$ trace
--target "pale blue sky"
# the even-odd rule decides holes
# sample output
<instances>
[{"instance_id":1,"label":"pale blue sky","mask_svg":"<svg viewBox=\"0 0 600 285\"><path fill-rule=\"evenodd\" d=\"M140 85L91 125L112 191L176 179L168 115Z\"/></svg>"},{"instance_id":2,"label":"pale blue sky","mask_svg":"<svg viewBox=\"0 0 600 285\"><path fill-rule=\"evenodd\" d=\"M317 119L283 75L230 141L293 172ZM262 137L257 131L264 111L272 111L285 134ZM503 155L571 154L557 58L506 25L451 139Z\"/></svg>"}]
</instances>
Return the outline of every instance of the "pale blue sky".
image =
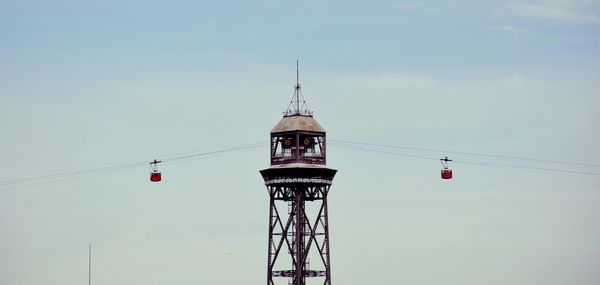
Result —
<instances>
[{"instance_id":1,"label":"pale blue sky","mask_svg":"<svg viewBox=\"0 0 600 285\"><path fill-rule=\"evenodd\" d=\"M156 4L143 1L0 1L0 144L3 148L0 180L198 152L265 140L265 148L162 165L165 181L151 185L146 167L8 190L0 187L0 284L81 284L87 282L87 243L94 242L94 284L265 284L268 197L258 171L268 166L266 139L292 97L296 58L300 61L304 97L331 139L347 140L599 164L600 78L600 0L484 1L295 1L170 1ZM454 163L455 180L439 180L439 162L346 149L331 142L327 162L339 171L330 196L333 284L439 284L590 285L599 283L600 241L600 178L464 164ZM600 173L600 168L567 166L571 170Z\"/></svg>"}]
</instances>

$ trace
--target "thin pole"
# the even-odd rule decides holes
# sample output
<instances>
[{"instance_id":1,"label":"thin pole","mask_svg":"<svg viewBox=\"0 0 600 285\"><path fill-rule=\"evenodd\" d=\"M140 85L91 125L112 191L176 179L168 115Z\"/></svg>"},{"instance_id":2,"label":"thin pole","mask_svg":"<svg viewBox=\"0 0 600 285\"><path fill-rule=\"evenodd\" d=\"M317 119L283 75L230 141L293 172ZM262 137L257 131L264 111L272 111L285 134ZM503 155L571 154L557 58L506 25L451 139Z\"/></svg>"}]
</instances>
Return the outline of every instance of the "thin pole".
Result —
<instances>
[{"instance_id":1,"label":"thin pole","mask_svg":"<svg viewBox=\"0 0 600 285\"><path fill-rule=\"evenodd\" d=\"M296 93L296 113L299 114L300 114L299 94L300 85L299 82L299 64L297 59L297 76Z\"/></svg>"},{"instance_id":2,"label":"thin pole","mask_svg":"<svg viewBox=\"0 0 600 285\"><path fill-rule=\"evenodd\" d=\"M88 257L89 255L88 266L88 285L91 285L91 243L89 243L89 253Z\"/></svg>"}]
</instances>

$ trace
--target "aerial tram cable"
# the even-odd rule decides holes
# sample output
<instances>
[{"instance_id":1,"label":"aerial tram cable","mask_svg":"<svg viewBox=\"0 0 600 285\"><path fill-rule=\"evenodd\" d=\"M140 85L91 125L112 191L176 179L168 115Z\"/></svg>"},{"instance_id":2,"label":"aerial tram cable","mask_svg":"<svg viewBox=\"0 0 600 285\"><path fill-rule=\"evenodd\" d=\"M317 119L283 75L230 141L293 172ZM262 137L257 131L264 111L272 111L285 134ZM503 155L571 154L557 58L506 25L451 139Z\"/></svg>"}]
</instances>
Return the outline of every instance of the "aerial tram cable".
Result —
<instances>
[{"instance_id":1,"label":"aerial tram cable","mask_svg":"<svg viewBox=\"0 0 600 285\"><path fill-rule=\"evenodd\" d=\"M529 161L529 165L524 165L505 163L485 162L464 158L455 158L449 161L460 164L466 164L500 168L518 170L528 170L565 175L576 176L596 179L600 178L600 173L596 172L585 171L561 168L542 167L533 165ZM431 161L440 159L432 156L418 155L396 151L389 149L383 149L380 147L369 147L364 144L339 144L338 147L357 150L400 156L425 160ZM442 159L442 164L444 167L444 159Z\"/></svg>"},{"instance_id":2,"label":"aerial tram cable","mask_svg":"<svg viewBox=\"0 0 600 285\"><path fill-rule=\"evenodd\" d=\"M568 169L563 166L594 168L600 168L600 164L585 163L529 158L512 156L453 151L428 148L401 146L397 145L380 144L330 139L329 141L342 148L381 153L431 161L440 159L435 156L418 152L428 152L456 154L453 159L446 161L442 159L442 165L450 161L457 163L509 169L528 170L554 173L564 175L570 175L584 177L600 178L600 173L587 170ZM94 174L107 174L148 165L148 161L133 161L104 166L65 171L51 174L0 180L0 191L4 191L52 182L68 180ZM256 149L265 146L264 142L253 143L223 148L210 151L167 157L159 161L151 161L152 173L157 172L154 176L155 182L162 180L161 173L155 168L157 163L163 162L168 163L174 163L199 157ZM492 158L512 160L513 163L505 162L483 161L472 158ZM399 152L400 148L406 152ZM518 160L521 164L514 164ZM536 165L537 164L544 164L544 166Z\"/></svg>"},{"instance_id":3,"label":"aerial tram cable","mask_svg":"<svg viewBox=\"0 0 600 285\"><path fill-rule=\"evenodd\" d=\"M234 152L247 150L259 148L266 146L264 141L259 142L231 147L205 152L169 157L162 160L166 162L171 162L190 159L198 157L218 154Z\"/></svg>"},{"instance_id":4,"label":"aerial tram cable","mask_svg":"<svg viewBox=\"0 0 600 285\"><path fill-rule=\"evenodd\" d=\"M386 154L390 154L394 155L407 157L419 159L430 160L435 160L439 158L432 156L418 155L406 153L377 148L368 147L357 145L345 145L341 144L343 145L336 145L339 147L349 149L365 151ZM330 142L335 140L327 140L330 141Z\"/></svg>"},{"instance_id":5,"label":"aerial tram cable","mask_svg":"<svg viewBox=\"0 0 600 285\"><path fill-rule=\"evenodd\" d=\"M56 173L45 175L34 176L19 178L9 179L0 181L0 186L17 184L24 183L28 183L44 181L48 181L62 179L70 177L83 176L96 173L110 172L114 171L127 169L137 167L144 165L147 162L135 162L112 165L112 166L99 167L68 171Z\"/></svg>"},{"instance_id":6,"label":"aerial tram cable","mask_svg":"<svg viewBox=\"0 0 600 285\"><path fill-rule=\"evenodd\" d=\"M600 168L600 164L576 162L553 160L540 159L523 157L502 155L494 154L489 154L469 152L463 152L457 151L428 148L415 147L407 146L384 144L360 142L356 141L343 140L329 139L328 141L341 144L358 145L368 147L375 147L393 149L400 149L430 152L454 154L479 157L496 158L514 160L536 162L540 163L555 164L569 165L576 166Z\"/></svg>"},{"instance_id":7,"label":"aerial tram cable","mask_svg":"<svg viewBox=\"0 0 600 285\"><path fill-rule=\"evenodd\" d=\"M129 169L142 167L148 165L148 161L132 161L134 162L129 162L114 164L106 166L87 168L75 170L59 172L51 174L1 180L0 181L0 191L5 191L24 187L37 185L51 182L68 180L94 174L103 174L121 171ZM176 162L201 157L235 152L254 149L264 146L264 142L255 142L257 143L248 144L218 149L204 152L168 157L156 162Z\"/></svg>"},{"instance_id":8,"label":"aerial tram cable","mask_svg":"<svg viewBox=\"0 0 600 285\"><path fill-rule=\"evenodd\" d=\"M509 169L535 170L545 172L551 172L556 174L567 175L574 175L582 177L591 177L600 178L600 173L593 172L572 170L566 169L560 169L543 167L539 167L519 165L514 165L490 162L490 163L470 161L468 160L463 160L456 163L458 163L475 165L493 167Z\"/></svg>"}]
</instances>

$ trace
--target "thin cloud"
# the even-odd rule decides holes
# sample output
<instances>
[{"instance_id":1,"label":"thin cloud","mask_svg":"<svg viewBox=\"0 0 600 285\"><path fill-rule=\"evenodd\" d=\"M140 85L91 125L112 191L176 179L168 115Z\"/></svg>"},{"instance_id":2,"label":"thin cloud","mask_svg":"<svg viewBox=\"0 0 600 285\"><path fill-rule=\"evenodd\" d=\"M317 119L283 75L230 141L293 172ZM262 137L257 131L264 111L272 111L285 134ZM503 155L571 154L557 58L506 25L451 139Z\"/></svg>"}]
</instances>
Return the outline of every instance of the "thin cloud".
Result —
<instances>
[{"instance_id":1,"label":"thin cloud","mask_svg":"<svg viewBox=\"0 0 600 285\"><path fill-rule=\"evenodd\" d=\"M434 79L424 75L418 74L388 73L381 74L369 74L352 76L342 77L337 80L343 85L357 87L382 88L380 89L392 88L420 88L428 86L434 83Z\"/></svg>"},{"instance_id":2,"label":"thin cloud","mask_svg":"<svg viewBox=\"0 0 600 285\"><path fill-rule=\"evenodd\" d=\"M495 26L495 28L508 33L519 35L527 34L530 31L528 30L517 26L511 25L498 25L500 26Z\"/></svg>"},{"instance_id":3,"label":"thin cloud","mask_svg":"<svg viewBox=\"0 0 600 285\"><path fill-rule=\"evenodd\" d=\"M569 1L563 0L559 1L545 0L546 1L528 2L509 2L509 10L515 15L526 18L542 19L567 23L582 24L600 24L600 16L595 13L588 12L600 2L600 1L582 0L575 0Z\"/></svg>"}]
</instances>

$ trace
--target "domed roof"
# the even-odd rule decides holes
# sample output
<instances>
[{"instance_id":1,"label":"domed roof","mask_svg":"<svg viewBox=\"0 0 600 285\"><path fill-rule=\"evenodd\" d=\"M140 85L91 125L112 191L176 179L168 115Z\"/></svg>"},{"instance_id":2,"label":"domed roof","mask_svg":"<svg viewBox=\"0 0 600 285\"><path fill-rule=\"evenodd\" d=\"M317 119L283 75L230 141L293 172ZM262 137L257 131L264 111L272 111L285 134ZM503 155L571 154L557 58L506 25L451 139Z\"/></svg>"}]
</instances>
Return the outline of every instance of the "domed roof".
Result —
<instances>
[{"instance_id":1,"label":"domed roof","mask_svg":"<svg viewBox=\"0 0 600 285\"><path fill-rule=\"evenodd\" d=\"M301 131L322 132L326 132L321 126L312 116L295 114L297 115L284 116L271 131L271 133L276 133L294 131Z\"/></svg>"}]
</instances>

